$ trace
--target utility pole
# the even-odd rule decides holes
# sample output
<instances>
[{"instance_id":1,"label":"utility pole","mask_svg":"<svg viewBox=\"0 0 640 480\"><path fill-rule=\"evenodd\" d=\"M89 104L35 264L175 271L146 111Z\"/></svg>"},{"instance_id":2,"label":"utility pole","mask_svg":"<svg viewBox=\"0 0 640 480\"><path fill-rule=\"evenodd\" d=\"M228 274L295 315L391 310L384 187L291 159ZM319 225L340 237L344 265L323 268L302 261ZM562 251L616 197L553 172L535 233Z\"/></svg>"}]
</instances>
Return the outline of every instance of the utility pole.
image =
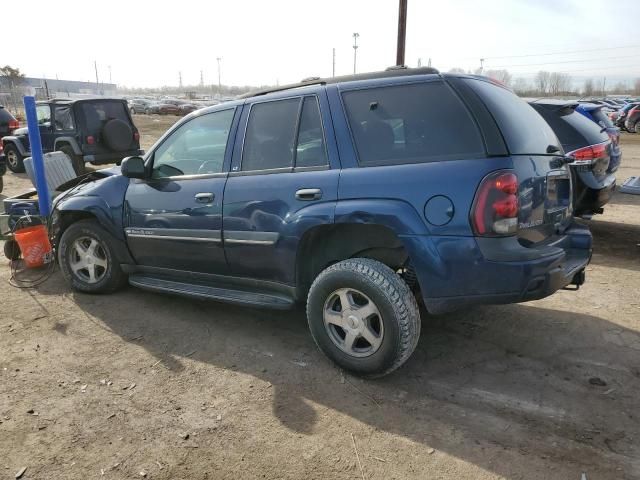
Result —
<instances>
[{"instance_id":1,"label":"utility pole","mask_svg":"<svg viewBox=\"0 0 640 480\"><path fill-rule=\"evenodd\" d=\"M605 97L606 95L606 77L607 76L603 77L602 88L602 96Z\"/></svg>"},{"instance_id":2,"label":"utility pole","mask_svg":"<svg viewBox=\"0 0 640 480\"><path fill-rule=\"evenodd\" d=\"M94 60L94 65L96 81L96 83L99 87L98 69L97 68L97 61Z\"/></svg>"},{"instance_id":3,"label":"utility pole","mask_svg":"<svg viewBox=\"0 0 640 480\"><path fill-rule=\"evenodd\" d=\"M204 70L200 70L200 85L201 87L204 86L203 71Z\"/></svg>"},{"instance_id":4,"label":"utility pole","mask_svg":"<svg viewBox=\"0 0 640 480\"><path fill-rule=\"evenodd\" d=\"M217 57L216 60L217 60L218 74L218 85L219 89L218 92L220 96L221 94L221 63L222 57Z\"/></svg>"},{"instance_id":5,"label":"utility pole","mask_svg":"<svg viewBox=\"0 0 640 480\"><path fill-rule=\"evenodd\" d=\"M182 75L181 71L178 72L179 76L179 88L182 88L183 86L182 79Z\"/></svg>"},{"instance_id":6,"label":"utility pole","mask_svg":"<svg viewBox=\"0 0 640 480\"><path fill-rule=\"evenodd\" d=\"M332 77L335 77L335 65L336 55L335 48L333 48L332 55Z\"/></svg>"},{"instance_id":7,"label":"utility pole","mask_svg":"<svg viewBox=\"0 0 640 480\"><path fill-rule=\"evenodd\" d=\"M108 66L109 74L109 83L112 83L112 69L111 65Z\"/></svg>"},{"instance_id":8,"label":"utility pole","mask_svg":"<svg viewBox=\"0 0 640 480\"><path fill-rule=\"evenodd\" d=\"M360 35L356 32L357 33L353 33L354 44L353 45L354 52L353 65L353 73L356 74L356 70L357 50L358 46L357 44L357 40Z\"/></svg>"},{"instance_id":9,"label":"utility pole","mask_svg":"<svg viewBox=\"0 0 640 480\"><path fill-rule=\"evenodd\" d=\"M398 32L397 45L396 65L400 66L405 64L405 54L406 32L407 10L407 6L408 0L399 0Z\"/></svg>"},{"instance_id":10,"label":"utility pole","mask_svg":"<svg viewBox=\"0 0 640 480\"><path fill-rule=\"evenodd\" d=\"M420 67L422 66L422 59L420 58L418 58L417 66Z\"/></svg>"},{"instance_id":11,"label":"utility pole","mask_svg":"<svg viewBox=\"0 0 640 480\"><path fill-rule=\"evenodd\" d=\"M485 59L484 58L480 58L480 72L478 73L482 74L483 72L483 67Z\"/></svg>"}]
</instances>

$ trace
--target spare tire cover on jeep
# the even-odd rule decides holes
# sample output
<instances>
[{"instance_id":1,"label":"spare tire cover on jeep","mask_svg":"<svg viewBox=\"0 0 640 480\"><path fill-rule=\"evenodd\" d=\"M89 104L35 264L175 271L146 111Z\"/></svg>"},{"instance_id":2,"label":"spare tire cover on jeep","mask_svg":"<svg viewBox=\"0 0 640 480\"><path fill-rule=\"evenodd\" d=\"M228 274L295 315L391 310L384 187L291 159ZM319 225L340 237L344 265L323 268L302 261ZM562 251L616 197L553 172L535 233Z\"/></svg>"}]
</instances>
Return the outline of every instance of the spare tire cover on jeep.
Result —
<instances>
[{"instance_id":1,"label":"spare tire cover on jeep","mask_svg":"<svg viewBox=\"0 0 640 480\"><path fill-rule=\"evenodd\" d=\"M102 131L102 138L108 147L115 151L122 151L126 150L130 147L133 136L133 132L131 126L123 120L117 119L111 119L106 122Z\"/></svg>"}]
</instances>

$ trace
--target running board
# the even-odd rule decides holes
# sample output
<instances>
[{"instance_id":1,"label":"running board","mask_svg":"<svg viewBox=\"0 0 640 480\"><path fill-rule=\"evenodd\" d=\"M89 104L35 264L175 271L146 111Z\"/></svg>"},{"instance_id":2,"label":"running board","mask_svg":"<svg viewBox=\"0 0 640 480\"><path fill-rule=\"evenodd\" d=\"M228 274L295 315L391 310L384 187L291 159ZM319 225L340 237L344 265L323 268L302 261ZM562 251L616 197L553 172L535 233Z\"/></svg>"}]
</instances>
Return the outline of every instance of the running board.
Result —
<instances>
[{"instance_id":1,"label":"running board","mask_svg":"<svg viewBox=\"0 0 640 480\"><path fill-rule=\"evenodd\" d=\"M251 291L217 287L206 285L181 282L139 274L134 274L129 276L129 283L134 286L145 290L170 293L194 298L205 299L249 306L270 308L277 309L288 309L293 307L294 300L283 295L259 293Z\"/></svg>"}]
</instances>

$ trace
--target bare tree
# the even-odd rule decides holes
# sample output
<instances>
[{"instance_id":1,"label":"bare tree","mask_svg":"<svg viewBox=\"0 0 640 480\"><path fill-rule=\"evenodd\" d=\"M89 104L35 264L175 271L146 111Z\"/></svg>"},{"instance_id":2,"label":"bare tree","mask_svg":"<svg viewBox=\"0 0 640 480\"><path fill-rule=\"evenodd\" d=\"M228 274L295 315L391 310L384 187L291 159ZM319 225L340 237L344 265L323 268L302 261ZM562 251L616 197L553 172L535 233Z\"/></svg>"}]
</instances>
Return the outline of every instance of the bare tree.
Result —
<instances>
[{"instance_id":1,"label":"bare tree","mask_svg":"<svg viewBox=\"0 0 640 480\"><path fill-rule=\"evenodd\" d=\"M640 78L638 78L635 80L634 89L634 94L640 96Z\"/></svg>"},{"instance_id":2,"label":"bare tree","mask_svg":"<svg viewBox=\"0 0 640 480\"><path fill-rule=\"evenodd\" d=\"M464 74L467 72L463 69L458 67L454 67L449 70L448 73L460 74Z\"/></svg>"},{"instance_id":3,"label":"bare tree","mask_svg":"<svg viewBox=\"0 0 640 480\"><path fill-rule=\"evenodd\" d=\"M535 83L539 94L544 95L549 92L549 87L550 73L546 71L539 71L535 79Z\"/></svg>"},{"instance_id":4,"label":"bare tree","mask_svg":"<svg viewBox=\"0 0 640 480\"><path fill-rule=\"evenodd\" d=\"M531 86L525 78L521 77L516 77L514 81L512 86L515 93L521 96L527 95L531 90Z\"/></svg>"},{"instance_id":5,"label":"bare tree","mask_svg":"<svg viewBox=\"0 0 640 480\"><path fill-rule=\"evenodd\" d=\"M499 70L486 70L484 73L485 76L497 81L505 85L510 86L512 79L512 75L506 70L503 69Z\"/></svg>"},{"instance_id":6,"label":"bare tree","mask_svg":"<svg viewBox=\"0 0 640 480\"><path fill-rule=\"evenodd\" d=\"M8 65L3 66L5 67L0 67L0 76L3 80L7 82L8 86L12 87L21 85L24 81L25 76L18 68L14 68Z\"/></svg>"},{"instance_id":7,"label":"bare tree","mask_svg":"<svg viewBox=\"0 0 640 480\"><path fill-rule=\"evenodd\" d=\"M569 92L571 84L571 80L569 76L565 74L557 72L552 72L549 76L549 92L552 96L556 96L561 94L565 94Z\"/></svg>"},{"instance_id":8,"label":"bare tree","mask_svg":"<svg viewBox=\"0 0 640 480\"><path fill-rule=\"evenodd\" d=\"M583 89L583 92L582 92L584 96L590 96L594 95L595 91L594 82L592 78L589 78L585 80L585 81Z\"/></svg>"}]
</instances>

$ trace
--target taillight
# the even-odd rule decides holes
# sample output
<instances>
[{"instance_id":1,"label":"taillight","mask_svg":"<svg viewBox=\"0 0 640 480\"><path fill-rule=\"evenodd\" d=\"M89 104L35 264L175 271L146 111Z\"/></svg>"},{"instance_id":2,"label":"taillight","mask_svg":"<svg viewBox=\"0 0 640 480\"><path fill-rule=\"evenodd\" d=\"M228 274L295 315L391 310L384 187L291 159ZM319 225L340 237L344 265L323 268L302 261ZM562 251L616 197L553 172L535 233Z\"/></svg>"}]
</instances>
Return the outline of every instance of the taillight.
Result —
<instances>
[{"instance_id":1,"label":"taillight","mask_svg":"<svg viewBox=\"0 0 640 480\"><path fill-rule=\"evenodd\" d=\"M14 119L15 120L11 120L8 122L8 126L10 133L13 133L13 131L19 128L19 121Z\"/></svg>"},{"instance_id":2,"label":"taillight","mask_svg":"<svg viewBox=\"0 0 640 480\"><path fill-rule=\"evenodd\" d=\"M138 131L135 131L133 135L133 137L136 142L139 141L140 137L140 135Z\"/></svg>"},{"instance_id":3,"label":"taillight","mask_svg":"<svg viewBox=\"0 0 640 480\"><path fill-rule=\"evenodd\" d=\"M92 136L90 135L86 137L86 143L89 145L94 145L95 143L95 138Z\"/></svg>"},{"instance_id":4,"label":"taillight","mask_svg":"<svg viewBox=\"0 0 640 480\"><path fill-rule=\"evenodd\" d=\"M482 180L475 197L471 213L471 223L476 234L482 236L500 236L514 234L518 228L518 180L516 175L509 171L498 171L488 175Z\"/></svg>"},{"instance_id":5,"label":"taillight","mask_svg":"<svg viewBox=\"0 0 640 480\"><path fill-rule=\"evenodd\" d=\"M573 164L577 165L586 164L592 164L595 160L606 157L607 155L606 149L607 145L605 142L600 144L592 145L581 148L573 151L566 154L566 156L573 158L574 160Z\"/></svg>"}]
</instances>

